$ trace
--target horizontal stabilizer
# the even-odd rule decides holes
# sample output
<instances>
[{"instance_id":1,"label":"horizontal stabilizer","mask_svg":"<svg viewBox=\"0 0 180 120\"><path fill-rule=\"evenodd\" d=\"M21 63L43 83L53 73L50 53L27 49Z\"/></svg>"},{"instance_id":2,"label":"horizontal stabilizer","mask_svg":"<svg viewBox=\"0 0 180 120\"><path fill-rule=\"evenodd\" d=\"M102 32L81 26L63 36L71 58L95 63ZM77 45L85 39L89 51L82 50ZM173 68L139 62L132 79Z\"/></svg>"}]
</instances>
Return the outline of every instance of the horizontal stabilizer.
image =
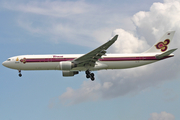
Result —
<instances>
[{"instance_id":1,"label":"horizontal stabilizer","mask_svg":"<svg viewBox=\"0 0 180 120\"><path fill-rule=\"evenodd\" d=\"M178 49L176 48L174 49L168 50L168 51L156 56L157 59L161 59L169 55L175 51L176 50Z\"/></svg>"}]
</instances>

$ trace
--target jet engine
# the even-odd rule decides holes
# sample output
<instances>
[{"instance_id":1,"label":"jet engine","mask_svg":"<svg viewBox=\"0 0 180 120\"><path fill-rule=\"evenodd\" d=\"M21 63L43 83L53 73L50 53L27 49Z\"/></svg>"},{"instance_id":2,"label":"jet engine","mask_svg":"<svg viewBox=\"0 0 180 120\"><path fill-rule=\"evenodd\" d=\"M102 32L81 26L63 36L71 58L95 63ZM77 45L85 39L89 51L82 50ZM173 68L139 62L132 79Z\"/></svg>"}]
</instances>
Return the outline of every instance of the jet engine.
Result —
<instances>
[{"instance_id":1,"label":"jet engine","mask_svg":"<svg viewBox=\"0 0 180 120\"><path fill-rule=\"evenodd\" d=\"M77 64L70 62L72 61L62 61L64 62L60 62L60 70L70 70L78 65L75 65Z\"/></svg>"},{"instance_id":2,"label":"jet engine","mask_svg":"<svg viewBox=\"0 0 180 120\"><path fill-rule=\"evenodd\" d=\"M62 71L63 76L65 77L74 76L75 75L80 73L77 71Z\"/></svg>"}]
</instances>

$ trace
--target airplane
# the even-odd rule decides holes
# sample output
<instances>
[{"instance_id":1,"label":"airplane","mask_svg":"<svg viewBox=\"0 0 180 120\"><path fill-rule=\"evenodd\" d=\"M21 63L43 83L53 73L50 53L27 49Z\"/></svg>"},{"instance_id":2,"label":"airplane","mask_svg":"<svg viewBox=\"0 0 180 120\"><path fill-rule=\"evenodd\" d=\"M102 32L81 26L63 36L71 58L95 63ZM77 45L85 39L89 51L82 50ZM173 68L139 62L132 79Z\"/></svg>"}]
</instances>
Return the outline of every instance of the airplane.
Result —
<instances>
[{"instance_id":1,"label":"airplane","mask_svg":"<svg viewBox=\"0 0 180 120\"><path fill-rule=\"evenodd\" d=\"M95 80L94 73L90 72L93 71L112 69L123 69L136 67L152 63L169 58L174 56L174 54L172 54L177 48L169 50L168 49L174 35L175 31L168 31L148 50L142 53L124 54L106 54L106 50L117 40L118 36L119 35L116 35L111 39L99 47L93 50L86 54L63 54L41 55L23 55L11 57L2 63L2 65L9 68L18 70L19 72L19 77L22 77L21 70L62 70L62 75L65 77L73 76L77 74L81 71L85 71L86 77L86 78L90 78L93 82Z\"/></svg>"}]
</instances>

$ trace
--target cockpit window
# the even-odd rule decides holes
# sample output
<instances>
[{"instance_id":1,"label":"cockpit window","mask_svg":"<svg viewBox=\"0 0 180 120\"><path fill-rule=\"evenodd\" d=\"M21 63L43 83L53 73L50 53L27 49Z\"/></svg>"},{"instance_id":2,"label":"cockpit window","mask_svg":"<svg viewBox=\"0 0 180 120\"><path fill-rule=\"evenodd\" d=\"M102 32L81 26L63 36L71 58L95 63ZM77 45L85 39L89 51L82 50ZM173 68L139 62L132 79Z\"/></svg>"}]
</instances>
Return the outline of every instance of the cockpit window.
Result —
<instances>
[{"instance_id":1,"label":"cockpit window","mask_svg":"<svg viewBox=\"0 0 180 120\"><path fill-rule=\"evenodd\" d=\"M7 59L7 61L11 61L11 59Z\"/></svg>"}]
</instances>

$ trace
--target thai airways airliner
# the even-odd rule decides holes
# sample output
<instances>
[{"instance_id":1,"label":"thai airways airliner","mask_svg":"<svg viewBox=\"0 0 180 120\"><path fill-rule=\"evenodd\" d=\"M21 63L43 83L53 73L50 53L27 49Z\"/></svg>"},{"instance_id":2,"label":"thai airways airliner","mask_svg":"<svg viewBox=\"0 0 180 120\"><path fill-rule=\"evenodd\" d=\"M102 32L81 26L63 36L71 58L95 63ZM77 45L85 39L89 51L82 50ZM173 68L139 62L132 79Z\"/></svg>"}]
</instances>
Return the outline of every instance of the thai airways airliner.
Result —
<instances>
[{"instance_id":1,"label":"thai airways airliner","mask_svg":"<svg viewBox=\"0 0 180 120\"><path fill-rule=\"evenodd\" d=\"M77 74L81 71L85 71L86 77L86 78L90 78L93 82L95 80L94 73L91 72L94 71L106 69L120 69L131 68L140 66L152 63L169 58L175 56L171 53L178 49L172 49L170 50L168 49L174 35L175 31L169 31L164 34L150 49L142 53L126 54L107 54L106 51L117 39L119 35L116 35L111 39L99 47L93 50L86 54L63 54L41 55L23 55L11 57L2 63L2 65L9 68L18 70L19 72L19 77L22 77L21 70L62 70L62 75L66 77L73 76Z\"/></svg>"}]
</instances>

